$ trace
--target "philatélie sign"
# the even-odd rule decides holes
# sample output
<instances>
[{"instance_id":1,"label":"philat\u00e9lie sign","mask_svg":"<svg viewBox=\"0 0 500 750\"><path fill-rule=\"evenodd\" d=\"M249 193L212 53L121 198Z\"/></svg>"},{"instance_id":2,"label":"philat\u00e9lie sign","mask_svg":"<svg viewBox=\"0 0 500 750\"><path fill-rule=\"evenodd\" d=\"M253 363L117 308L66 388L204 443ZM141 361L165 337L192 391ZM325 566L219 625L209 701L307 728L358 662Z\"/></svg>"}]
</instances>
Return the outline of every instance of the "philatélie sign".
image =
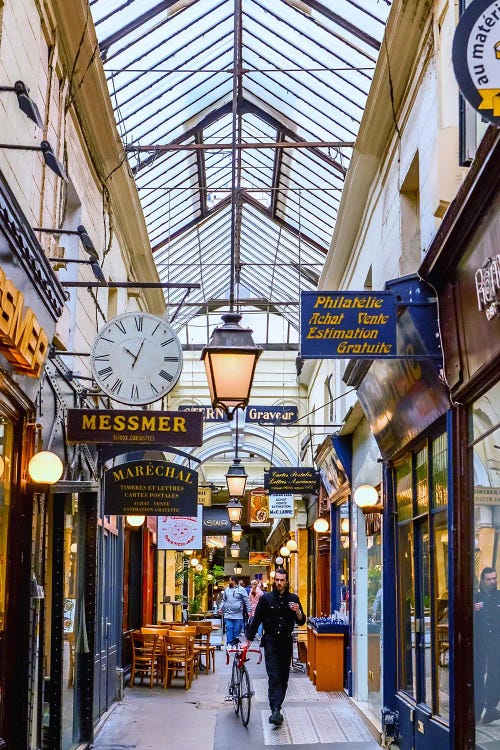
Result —
<instances>
[{"instance_id":1,"label":"philat\u00e9lie sign","mask_svg":"<svg viewBox=\"0 0 500 750\"><path fill-rule=\"evenodd\" d=\"M301 355L302 359L313 358L362 358L369 359L393 357L397 356L396 335L396 304L393 292L360 292L347 291L343 292L301 292Z\"/></svg>"},{"instance_id":2,"label":"philat\u00e9lie sign","mask_svg":"<svg viewBox=\"0 0 500 750\"><path fill-rule=\"evenodd\" d=\"M290 493L294 494L309 493L314 493L319 489L320 477L319 472L313 468L303 467L274 467L264 472L264 487L268 490L270 494L281 494Z\"/></svg>"},{"instance_id":3,"label":"philat\u00e9lie sign","mask_svg":"<svg viewBox=\"0 0 500 750\"><path fill-rule=\"evenodd\" d=\"M454 71L460 90L467 101L487 120L500 126L500 3L496 0L473 0L461 16L454 35L452 54Z\"/></svg>"}]
</instances>

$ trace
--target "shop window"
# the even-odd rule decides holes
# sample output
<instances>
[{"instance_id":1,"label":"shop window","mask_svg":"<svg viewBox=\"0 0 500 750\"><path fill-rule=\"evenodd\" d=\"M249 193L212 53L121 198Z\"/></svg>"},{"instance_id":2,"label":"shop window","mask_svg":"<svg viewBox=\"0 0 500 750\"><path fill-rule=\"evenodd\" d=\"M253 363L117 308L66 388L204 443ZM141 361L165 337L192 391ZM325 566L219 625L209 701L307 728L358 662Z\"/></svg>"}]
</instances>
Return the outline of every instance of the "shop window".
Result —
<instances>
[{"instance_id":1,"label":"shop window","mask_svg":"<svg viewBox=\"0 0 500 750\"><path fill-rule=\"evenodd\" d=\"M395 468L396 505L398 526L397 530L398 652L398 687L418 703L424 703L430 707L433 713L447 720L449 716L449 651L448 628L448 543L447 484L447 436L443 433L427 441L414 452L406 456Z\"/></svg>"},{"instance_id":2,"label":"shop window","mask_svg":"<svg viewBox=\"0 0 500 750\"><path fill-rule=\"evenodd\" d=\"M13 426L5 417L0 417L0 548L0 653L3 653L6 624L7 582L7 564L8 556L7 552L11 497L11 458L13 450ZM3 677L0 670L0 725L3 724L3 702L2 698L5 693L5 686L3 682Z\"/></svg>"},{"instance_id":3,"label":"shop window","mask_svg":"<svg viewBox=\"0 0 500 750\"><path fill-rule=\"evenodd\" d=\"M474 547L471 572L474 586L474 690L476 726L476 747L482 747L486 741L500 742L500 714L497 706L500 698L499 687L500 653L498 646L500 631L500 592L496 589L500 571L500 385L499 383L473 404L470 415L469 444L472 459L473 479Z\"/></svg>"}]
</instances>

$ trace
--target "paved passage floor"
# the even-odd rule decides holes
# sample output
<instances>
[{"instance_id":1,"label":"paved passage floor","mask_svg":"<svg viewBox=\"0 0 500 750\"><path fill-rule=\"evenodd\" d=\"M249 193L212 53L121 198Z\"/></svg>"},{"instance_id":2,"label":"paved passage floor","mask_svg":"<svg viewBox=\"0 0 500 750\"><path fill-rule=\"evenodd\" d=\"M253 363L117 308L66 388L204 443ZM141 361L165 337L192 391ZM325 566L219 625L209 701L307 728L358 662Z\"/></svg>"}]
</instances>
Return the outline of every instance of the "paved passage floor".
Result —
<instances>
[{"instance_id":1,"label":"paved passage floor","mask_svg":"<svg viewBox=\"0 0 500 750\"><path fill-rule=\"evenodd\" d=\"M270 713L267 703L267 682L264 663L257 666L255 653L248 665L254 692L250 721L246 729L235 714L231 702L225 701L230 668L226 666L224 650L216 653L216 674L200 674L188 691L184 690L181 680L173 680L173 686L165 691L159 687L135 687L126 689L123 701L115 705L100 725L93 747L99 750L232 750L248 747L257 750L294 746L294 750L305 750L309 748L320 750L377 750L380 746L373 738L363 720L343 693L318 693L305 675L292 672L286 700L282 710L285 721L281 727L275 728L268 721Z\"/></svg>"}]
</instances>

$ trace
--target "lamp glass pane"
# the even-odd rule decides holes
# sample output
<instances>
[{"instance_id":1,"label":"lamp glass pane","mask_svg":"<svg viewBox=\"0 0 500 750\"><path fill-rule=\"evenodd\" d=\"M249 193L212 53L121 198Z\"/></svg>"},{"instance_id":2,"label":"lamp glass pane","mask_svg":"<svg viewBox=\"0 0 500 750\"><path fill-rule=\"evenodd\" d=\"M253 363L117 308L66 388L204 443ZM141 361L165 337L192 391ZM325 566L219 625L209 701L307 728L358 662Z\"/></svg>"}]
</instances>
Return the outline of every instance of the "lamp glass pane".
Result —
<instances>
[{"instance_id":1,"label":"lamp glass pane","mask_svg":"<svg viewBox=\"0 0 500 750\"><path fill-rule=\"evenodd\" d=\"M214 393L210 392L212 397L215 393L215 398L228 404L236 404L243 400L248 398L255 365L255 354L239 354L232 352L224 353L210 352L209 356L211 361Z\"/></svg>"}]
</instances>

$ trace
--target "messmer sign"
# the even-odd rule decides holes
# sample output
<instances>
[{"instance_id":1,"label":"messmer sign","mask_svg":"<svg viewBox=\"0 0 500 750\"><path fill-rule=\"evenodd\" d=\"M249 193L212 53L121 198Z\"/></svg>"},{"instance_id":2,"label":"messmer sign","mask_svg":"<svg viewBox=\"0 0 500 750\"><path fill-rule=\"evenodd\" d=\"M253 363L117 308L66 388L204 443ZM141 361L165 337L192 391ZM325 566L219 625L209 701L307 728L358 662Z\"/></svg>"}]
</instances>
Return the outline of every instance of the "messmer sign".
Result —
<instances>
[{"instance_id":1,"label":"messmer sign","mask_svg":"<svg viewBox=\"0 0 500 750\"><path fill-rule=\"evenodd\" d=\"M487 120L500 126L500 8L498 0L472 0L461 16L454 35L452 54L454 71L460 90L467 101Z\"/></svg>"},{"instance_id":2,"label":"messmer sign","mask_svg":"<svg viewBox=\"0 0 500 750\"><path fill-rule=\"evenodd\" d=\"M378 292L301 292L301 355L302 359L313 358L367 358L371 359L397 356L396 335L396 306L394 294L386 291Z\"/></svg>"}]
</instances>

